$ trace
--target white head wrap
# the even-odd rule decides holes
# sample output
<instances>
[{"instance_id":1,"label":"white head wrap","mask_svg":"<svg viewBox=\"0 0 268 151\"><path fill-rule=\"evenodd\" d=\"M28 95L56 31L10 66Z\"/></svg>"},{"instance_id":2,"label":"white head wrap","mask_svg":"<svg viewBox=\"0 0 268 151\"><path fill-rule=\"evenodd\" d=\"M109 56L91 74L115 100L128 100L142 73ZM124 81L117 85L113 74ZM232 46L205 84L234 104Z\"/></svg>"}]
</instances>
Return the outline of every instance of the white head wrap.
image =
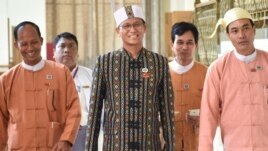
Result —
<instances>
[{"instance_id":1,"label":"white head wrap","mask_svg":"<svg viewBox=\"0 0 268 151\"><path fill-rule=\"evenodd\" d=\"M114 16L116 23L117 27L123 22L128 19L131 18L140 18L144 20L145 22L145 17L141 7L137 5L130 5L132 6L128 6L122 7L114 12Z\"/></svg>"},{"instance_id":2,"label":"white head wrap","mask_svg":"<svg viewBox=\"0 0 268 151\"><path fill-rule=\"evenodd\" d=\"M221 25L226 29L227 26L231 23L237 20L242 19L249 19L253 20L250 14L245 10L241 8L233 8L229 10L225 13L224 18L220 18L217 23L213 32L208 38L213 38L217 31L218 26Z\"/></svg>"}]
</instances>

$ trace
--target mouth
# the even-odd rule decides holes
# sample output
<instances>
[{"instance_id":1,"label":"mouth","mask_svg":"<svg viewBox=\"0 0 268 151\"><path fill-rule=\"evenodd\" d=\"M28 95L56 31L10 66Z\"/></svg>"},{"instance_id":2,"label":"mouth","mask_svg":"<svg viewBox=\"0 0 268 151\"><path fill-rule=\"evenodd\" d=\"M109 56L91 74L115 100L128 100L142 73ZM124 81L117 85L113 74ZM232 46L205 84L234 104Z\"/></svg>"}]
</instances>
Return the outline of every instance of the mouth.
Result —
<instances>
[{"instance_id":1,"label":"mouth","mask_svg":"<svg viewBox=\"0 0 268 151\"><path fill-rule=\"evenodd\" d=\"M137 34L133 35L130 35L127 37L132 38L138 38L140 36Z\"/></svg>"},{"instance_id":2,"label":"mouth","mask_svg":"<svg viewBox=\"0 0 268 151\"><path fill-rule=\"evenodd\" d=\"M245 44L248 44L248 42L246 41L241 41L237 43L243 45Z\"/></svg>"},{"instance_id":3,"label":"mouth","mask_svg":"<svg viewBox=\"0 0 268 151\"><path fill-rule=\"evenodd\" d=\"M35 55L35 51L31 51L33 52L29 52L26 54L30 57L34 57Z\"/></svg>"},{"instance_id":4,"label":"mouth","mask_svg":"<svg viewBox=\"0 0 268 151\"><path fill-rule=\"evenodd\" d=\"M63 59L68 60L69 60L73 57L69 56L63 56Z\"/></svg>"}]
</instances>

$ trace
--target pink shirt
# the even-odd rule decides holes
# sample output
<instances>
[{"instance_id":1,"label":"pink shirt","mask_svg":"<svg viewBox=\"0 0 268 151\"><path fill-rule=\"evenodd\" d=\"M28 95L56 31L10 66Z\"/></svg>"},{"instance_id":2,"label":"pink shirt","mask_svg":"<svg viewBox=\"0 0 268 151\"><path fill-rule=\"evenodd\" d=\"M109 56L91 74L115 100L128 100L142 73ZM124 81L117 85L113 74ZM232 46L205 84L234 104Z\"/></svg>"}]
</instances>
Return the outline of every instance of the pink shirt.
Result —
<instances>
[{"instance_id":1,"label":"pink shirt","mask_svg":"<svg viewBox=\"0 0 268 151\"><path fill-rule=\"evenodd\" d=\"M257 53L257 56L255 60L247 64L241 61L236 58L233 51L230 52L216 61L209 67L206 78L202 97L201 106L200 128L199 141L199 151L213 151L213 139L215 135L216 128L218 124L221 128L221 133L225 151L268 151L268 53L256 49Z\"/></svg>"}]
</instances>

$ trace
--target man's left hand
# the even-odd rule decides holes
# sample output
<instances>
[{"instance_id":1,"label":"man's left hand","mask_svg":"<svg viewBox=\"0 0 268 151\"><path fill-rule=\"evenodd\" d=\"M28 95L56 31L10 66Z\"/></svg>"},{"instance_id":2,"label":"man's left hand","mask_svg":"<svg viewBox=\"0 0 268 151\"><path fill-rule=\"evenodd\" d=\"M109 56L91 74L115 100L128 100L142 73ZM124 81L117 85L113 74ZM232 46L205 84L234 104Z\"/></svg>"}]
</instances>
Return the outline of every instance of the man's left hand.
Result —
<instances>
[{"instance_id":1,"label":"man's left hand","mask_svg":"<svg viewBox=\"0 0 268 151\"><path fill-rule=\"evenodd\" d=\"M53 148L52 151L71 151L72 146L70 142L66 141L60 141L56 143Z\"/></svg>"}]
</instances>

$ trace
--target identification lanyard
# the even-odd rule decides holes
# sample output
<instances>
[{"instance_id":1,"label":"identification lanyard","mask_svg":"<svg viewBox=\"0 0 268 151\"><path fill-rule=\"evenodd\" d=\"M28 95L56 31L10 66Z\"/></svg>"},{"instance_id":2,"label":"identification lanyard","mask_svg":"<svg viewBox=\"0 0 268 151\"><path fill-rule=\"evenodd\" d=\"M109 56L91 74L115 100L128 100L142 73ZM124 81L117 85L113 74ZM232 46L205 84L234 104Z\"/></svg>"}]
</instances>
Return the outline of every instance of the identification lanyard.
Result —
<instances>
[{"instance_id":1,"label":"identification lanyard","mask_svg":"<svg viewBox=\"0 0 268 151\"><path fill-rule=\"evenodd\" d=\"M73 77L74 79L78 71L78 67L77 67L74 72Z\"/></svg>"}]
</instances>

